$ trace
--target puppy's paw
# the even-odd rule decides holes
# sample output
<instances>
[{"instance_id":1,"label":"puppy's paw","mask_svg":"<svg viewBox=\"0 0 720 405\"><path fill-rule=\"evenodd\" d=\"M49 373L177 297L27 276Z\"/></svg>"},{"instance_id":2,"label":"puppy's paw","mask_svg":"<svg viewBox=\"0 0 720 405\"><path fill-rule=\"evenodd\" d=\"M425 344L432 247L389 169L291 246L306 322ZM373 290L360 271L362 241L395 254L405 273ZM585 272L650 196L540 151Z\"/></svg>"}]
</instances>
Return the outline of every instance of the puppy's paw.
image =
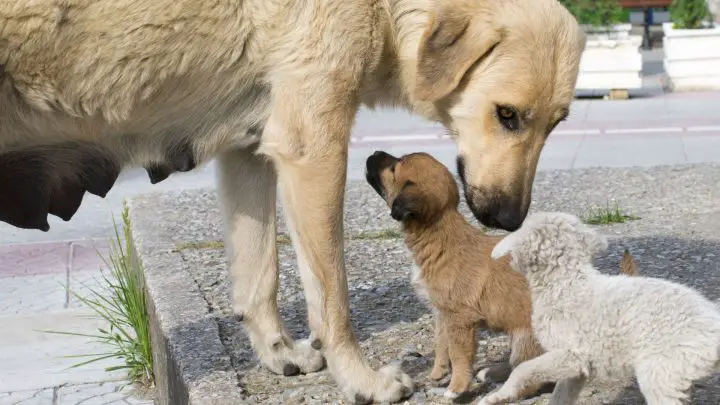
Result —
<instances>
[{"instance_id":1,"label":"puppy's paw","mask_svg":"<svg viewBox=\"0 0 720 405\"><path fill-rule=\"evenodd\" d=\"M434 366L430 374L430 378L435 384L439 383L449 375L449 369L446 367Z\"/></svg>"},{"instance_id":2,"label":"puppy's paw","mask_svg":"<svg viewBox=\"0 0 720 405\"><path fill-rule=\"evenodd\" d=\"M488 382L488 374L490 371L490 367L487 367L482 369L476 374L476 378L478 382Z\"/></svg>"},{"instance_id":3,"label":"puppy's paw","mask_svg":"<svg viewBox=\"0 0 720 405\"><path fill-rule=\"evenodd\" d=\"M453 400L459 397L461 393L451 391L449 389L445 391L443 395L446 398L453 399Z\"/></svg>"},{"instance_id":4,"label":"puppy's paw","mask_svg":"<svg viewBox=\"0 0 720 405\"><path fill-rule=\"evenodd\" d=\"M387 402L393 403L409 397L414 393L414 384L411 378L401 370L399 366L393 365L388 365L376 371L369 370L369 374L348 380L348 385L343 390L345 394L353 403L358 404L384 403ZM358 370L350 371L345 371L350 374L359 372ZM363 380L367 384L362 384Z\"/></svg>"}]
</instances>

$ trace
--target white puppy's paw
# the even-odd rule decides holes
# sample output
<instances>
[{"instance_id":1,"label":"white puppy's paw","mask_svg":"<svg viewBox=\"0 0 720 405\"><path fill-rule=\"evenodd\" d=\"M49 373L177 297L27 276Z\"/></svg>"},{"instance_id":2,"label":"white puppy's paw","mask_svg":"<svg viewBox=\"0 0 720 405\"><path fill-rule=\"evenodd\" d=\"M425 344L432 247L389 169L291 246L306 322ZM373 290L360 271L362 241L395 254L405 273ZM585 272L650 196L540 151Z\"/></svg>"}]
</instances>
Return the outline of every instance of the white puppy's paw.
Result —
<instances>
[{"instance_id":1,"label":"white puppy's paw","mask_svg":"<svg viewBox=\"0 0 720 405\"><path fill-rule=\"evenodd\" d=\"M476 374L476 378L478 382L486 382L487 380L487 375L490 370L490 367L487 367L482 369Z\"/></svg>"}]
</instances>

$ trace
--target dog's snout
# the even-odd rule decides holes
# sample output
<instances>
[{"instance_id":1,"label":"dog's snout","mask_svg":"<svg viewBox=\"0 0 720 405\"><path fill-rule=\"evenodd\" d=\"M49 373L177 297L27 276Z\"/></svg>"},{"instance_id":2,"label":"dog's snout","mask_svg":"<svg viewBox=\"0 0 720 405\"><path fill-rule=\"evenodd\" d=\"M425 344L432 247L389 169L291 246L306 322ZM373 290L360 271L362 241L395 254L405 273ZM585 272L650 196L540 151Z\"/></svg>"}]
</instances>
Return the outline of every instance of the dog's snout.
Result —
<instances>
[{"instance_id":1,"label":"dog's snout","mask_svg":"<svg viewBox=\"0 0 720 405\"><path fill-rule=\"evenodd\" d=\"M500 229L512 232L520 228L524 221L527 215L527 208L517 199L502 193L495 192L489 193L478 190L471 189L466 191L466 199L469 206L475 217L484 225L491 228Z\"/></svg>"}]
</instances>

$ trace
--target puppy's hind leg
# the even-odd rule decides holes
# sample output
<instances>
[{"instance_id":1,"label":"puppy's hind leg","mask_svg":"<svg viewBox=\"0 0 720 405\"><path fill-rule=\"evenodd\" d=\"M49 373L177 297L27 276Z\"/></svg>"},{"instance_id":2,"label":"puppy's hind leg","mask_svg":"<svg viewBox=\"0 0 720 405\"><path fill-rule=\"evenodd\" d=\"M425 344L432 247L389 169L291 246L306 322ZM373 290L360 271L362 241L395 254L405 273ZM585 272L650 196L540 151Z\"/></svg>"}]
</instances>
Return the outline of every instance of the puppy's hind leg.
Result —
<instances>
[{"instance_id":1,"label":"puppy's hind leg","mask_svg":"<svg viewBox=\"0 0 720 405\"><path fill-rule=\"evenodd\" d=\"M233 310L242 321L253 347L263 364L275 373L287 375L317 371L323 367L324 361L321 352L313 348L310 341L293 342L280 319L277 306L278 274L276 239L276 176L271 162L246 150L239 150L219 155L219 172L220 200L226 228L226 247L233 286Z\"/></svg>"},{"instance_id":2,"label":"puppy's hind leg","mask_svg":"<svg viewBox=\"0 0 720 405\"><path fill-rule=\"evenodd\" d=\"M648 363L637 367L636 374L638 385L648 405L681 405L686 404L689 396L688 394L692 386L692 381L686 379L676 374L669 371L671 368L664 368L661 363L657 362Z\"/></svg>"},{"instance_id":3,"label":"puppy's hind leg","mask_svg":"<svg viewBox=\"0 0 720 405\"><path fill-rule=\"evenodd\" d=\"M582 376L584 367L580 358L568 351L557 350L549 352L520 364L515 368L506 382L496 391L487 395L479 400L478 405L488 405L505 403L519 399L523 391L528 387L535 386L548 382L554 382L566 379Z\"/></svg>"}]
</instances>

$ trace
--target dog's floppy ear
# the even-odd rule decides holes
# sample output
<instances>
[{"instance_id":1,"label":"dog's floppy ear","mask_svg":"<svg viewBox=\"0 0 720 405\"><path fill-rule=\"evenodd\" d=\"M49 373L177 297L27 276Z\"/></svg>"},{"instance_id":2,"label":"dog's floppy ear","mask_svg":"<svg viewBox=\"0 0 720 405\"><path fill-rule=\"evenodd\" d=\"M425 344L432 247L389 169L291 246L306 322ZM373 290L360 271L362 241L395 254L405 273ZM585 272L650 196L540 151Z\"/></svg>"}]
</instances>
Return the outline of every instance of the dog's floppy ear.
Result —
<instances>
[{"instance_id":1,"label":"dog's floppy ear","mask_svg":"<svg viewBox=\"0 0 720 405\"><path fill-rule=\"evenodd\" d=\"M517 231L509 234L500 241L494 248L491 253L491 258L495 260L499 259L505 256L513 251L521 240L522 237L521 230Z\"/></svg>"},{"instance_id":2,"label":"dog's floppy ear","mask_svg":"<svg viewBox=\"0 0 720 405\"><path fill-rule=\"evenodd\" d=\"M478 6L472 6L463 1L453 1L448 5L439 7L431 13L427 27L420 41L418 53L416 86L415 91L418 98L424 101L436 101L446 96L458 86L462 78L474 63L490 51L501 40L501 31L491 27L490 16L484 15L481 10L475 10Z\"/></svg>"}]
</instances>

